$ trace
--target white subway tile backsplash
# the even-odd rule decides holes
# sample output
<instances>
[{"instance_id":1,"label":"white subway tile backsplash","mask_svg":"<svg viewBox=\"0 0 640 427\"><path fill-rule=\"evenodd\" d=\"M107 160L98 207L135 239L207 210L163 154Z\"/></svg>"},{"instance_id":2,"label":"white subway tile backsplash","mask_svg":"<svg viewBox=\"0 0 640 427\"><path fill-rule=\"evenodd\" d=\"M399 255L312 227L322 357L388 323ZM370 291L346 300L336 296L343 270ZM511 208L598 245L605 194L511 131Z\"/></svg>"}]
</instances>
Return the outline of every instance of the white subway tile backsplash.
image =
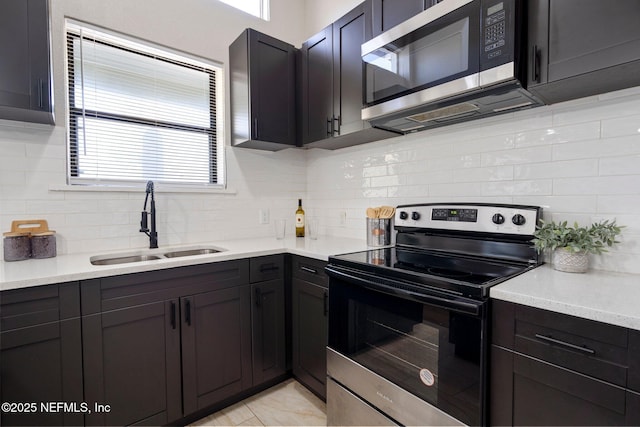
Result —
<instances>
[{"instance_id":1,"label":"white subway tile backsplash","mask_svg":"<svg viewBox=\"0 0 640 427\"><path fill-rule=\"evenodd\" d=\"M483 153L481 163L482 167L491 166L525 164L550 161L552 154L551 147L543 146L537 147L521 148L509 150L493 152Z\"/></svg>"},{"instance_id":2,"label":"white subway tile backsplash","mask_svg":"<svg viewBox=\"0 0 640 427\"><path fill-rule=\"evenodd\" d=\"M567 177L583 177L594 176L598 174L598 159L581 159L579 160L568 160L542 163L524 164L514 166L514 179L558 178Z\"/></svg>"},{"instance_id":3,"label":"white subway tile backsplash","mask_svg":"<svg viewBox=\"0 0 640 427\"><path fill-rule=\"evenodd\" d=\"M546 219L577 221L586 224L606 218L616 218L624 228L622 243L615 248L615 257L610 254L594 258L594 265L603 268L640 273L636 260L640 252L640 88L483 119L334 151L287 149L276 153L226 147L227 184L236 191L232 194L157 193L158 225L161 245L213 242L221 239L273 235L273 225L258 224L258 209L269 209L271 222L277 218L292 219L298 198L302 198L308 216L320 218L321 233L358 238L364 237L366 207L384 204L394 205L445 201L530 204L543 206ZM129 192L84 192L48 191L50 185L65 185L65 127L28 126L0 120L0 221L5 232L12 219L44 217L57 232L59 253L90 252L147 247L149 238L138 232L145 188Z\"/></svg>"},{"instance_id":4,"label":"white subway tile backsplash","mask_svg":"<svg viewBox=\"0 0 640 427\"><path fill-rule=\"evenodd\" d=\"M640 174L640 154L630 156L618 157L602 158L598 160L599 164L599 175L636 175Z\"/></svg>"}]
</instances>

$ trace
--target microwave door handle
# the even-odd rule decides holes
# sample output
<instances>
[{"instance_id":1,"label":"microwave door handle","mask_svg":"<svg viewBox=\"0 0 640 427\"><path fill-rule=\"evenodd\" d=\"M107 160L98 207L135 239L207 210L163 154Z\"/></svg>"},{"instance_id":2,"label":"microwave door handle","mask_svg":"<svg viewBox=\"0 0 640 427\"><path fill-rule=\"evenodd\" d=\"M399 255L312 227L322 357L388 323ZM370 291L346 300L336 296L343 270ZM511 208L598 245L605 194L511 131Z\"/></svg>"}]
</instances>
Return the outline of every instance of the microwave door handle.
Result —
<instances>
[{"instance_id":1,"label":"microwave door handle","mask_svg":"<svg viewBox=\"0 0 640 427\"><path fill-rule=\"evenodd\" d=\"M341 280L376 291L416 301L421 303L425 303L473 315L478 317L482 312L482 302L478 302L467 300L453 296L442 296L436 295L427 291L423 293L417 293L404 288L403 284L387 278L375 278L375 280L357 275L352 274L334 266L327 266L325 269L329 276Z\"/></svg>"}]
</instances>

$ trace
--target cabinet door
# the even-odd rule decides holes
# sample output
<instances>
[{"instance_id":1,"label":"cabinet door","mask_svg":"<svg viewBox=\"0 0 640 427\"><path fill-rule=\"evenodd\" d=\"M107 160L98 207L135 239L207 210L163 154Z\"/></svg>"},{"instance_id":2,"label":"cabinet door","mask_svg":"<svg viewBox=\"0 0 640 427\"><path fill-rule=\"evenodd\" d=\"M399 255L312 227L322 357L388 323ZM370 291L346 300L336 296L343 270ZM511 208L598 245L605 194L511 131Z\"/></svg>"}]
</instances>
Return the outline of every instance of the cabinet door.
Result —
<instances>
[{"instance_id":1,"label":"cabinet door","mask_svg":"<svg viewBox=\"0 0 640 427\"><path fill-rule=\"evenodd\" d=\"M188 415L198 410L218 402L251 386L251 352L250 293L249 286L241 286L209 292L181 298L182 354L184 413Z\"/></svg>"},{"instance_id":2,"label":"cabinet door","mask_svg":"<svg viewBox=\"0 0 640 427\"><path fill-rule=\"evenodd\" d=\"M20 411L12 412L3 410L0 414L0 425L83 425L83 413L68 411L53 411L48 413L42 410L41 403L56 402L83 402L81 333L80 318L72 319L7 331L0 333L0 377L2 381L0 388L0 401L22 404L31 403L37 405L32 412Z\"/></svg>"},{"instance_id":3,"label":"cabinet door","mask_svg":"<svg viewBox=\"0 0 640 427\"><path fill-rule=\"evenodd\" d=\"M88 425L157 425L166 424L182 417L180 370L180 327L177 316L178 300L171 300L126 308L82 317L85 384L85 401L109 406L110 411L101 413L94 411L85 417Z\"/></svg>"},{"instance_id":4,"label":"cabinet door","mask_svg":"<svg viewBox=\"0 0 640 427\"><path fill-rule=\"evenodd\" d=\"M361 45L371 38L371 6L369 1L365 1L333 24L333 46L334 86L333 129L336 136L345 135L369 127L368 123L361 119L361 113L363 102L364 83L363 78L363 62L361 58Z\"/></svg>"},{"instance_id":5,"label":"cabinet door","mask_svg":"<svg viewBox=\"0 0 640 427\"><path fill-rule=\"evenodd\" d=\"M53 124L52 110L50 83L49 24L47 0L3 0L0 4L0 77L0 118L40 122Z\"/></svg>"},{"instance_id":6,"label":"cabinet door","mask_svg":"<svg viewBox=\"0 0 640 427\"><path fill-rule=\"evenodd\" d=\"M302 115L301 136L304 144L332 137L333 119L333 59L332 26L329 26L305 42L301 48L301 71Z\"/></svg>"},{"instance_id":7,"label":"cabinet door","mask_svg":"<svg viewBox=\"0 0 640 427\"><path fill-rule=\"evenodd\" d=\"M292 281L292 323L293 345L293 374L298 380L322 398L326 398L326 360L328 300L328 289L294 277Z\"/></svg>"},{"instance_id":8,"label":"cabinet door","mask_svg":"<svg viewBox=\"0 0 640 427\"><path fill-rule=\"evenodd\" d=\"M624 0L611 0L604 2L597 0L550 0L549 21L549 80L554 81L640 59L640 32L638 28L638 19L640 15L640 2Z\"/></svg>"},{"instance_id":9,"label":"cabinet door","mask_svg":"<svg viewBox=\"0 0 640 427\"><path fill-rule=\"evenodd\" d=\"M250 75L250 108L252 119L252 139L284 144L294 146L296 142L295 79L295 52L293 46L255 31L250 31L249 59Z\"/></svg>"},{"instance_id":10,"label":"cabinet door","mask_svg":"<svg viewBox=\"0 0 640 427\"><path fill-rule=\"evenodd\" d=\"M279 279L251 285L252 291L252 305L253 363L253 385L260 384L284 374L286 370L285 364L286 360L285 351L285 321L284 298L284 281Z\"/></svg>"},{"instance_id":11,"label":"cabinet door","mask_svg":"<svg viewBox=\"0 0 640 427\"><path fill-rule=\"evenodd\" d=\"M633 412L635 405L631 395L623 389L556 366L493 346L492 350L491 381L491 425L623 425L637 417Z\"/></svg>"},{"instance_id":12,"label":"cabinet door","mask_svg":"<svg viewBox=\"0 0 640 427\"><path fill-rule=\"evenodd\" d=\"M425 10L434 0L372 0L373 17L373 35L374 37L403 22L415 15Z\"/></svg>"}]
</instances>

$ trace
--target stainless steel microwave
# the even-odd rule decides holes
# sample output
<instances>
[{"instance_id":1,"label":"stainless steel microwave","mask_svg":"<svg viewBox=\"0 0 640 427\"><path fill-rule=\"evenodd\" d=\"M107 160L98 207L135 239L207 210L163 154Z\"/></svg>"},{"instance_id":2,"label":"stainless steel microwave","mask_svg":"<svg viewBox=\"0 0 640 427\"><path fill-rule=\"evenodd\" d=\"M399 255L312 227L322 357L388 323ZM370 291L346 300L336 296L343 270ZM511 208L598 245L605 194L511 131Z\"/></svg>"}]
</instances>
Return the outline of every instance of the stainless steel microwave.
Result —
<instances>
[{"instance_id":1,"label":"stainless steel microwave","mask_svg":"<svg viewBox=\"0 0 640 427\"><path fill-rule=\"evenodd\" d=\"M522 0L444 0L362 45L362 56L365 69L363 120L369 120L372 126L404 133L417 131L454 122L458 122L540 105L541 101L527 91L523 85L526 80L526 7Z\"/></svg>"}]
</instances>

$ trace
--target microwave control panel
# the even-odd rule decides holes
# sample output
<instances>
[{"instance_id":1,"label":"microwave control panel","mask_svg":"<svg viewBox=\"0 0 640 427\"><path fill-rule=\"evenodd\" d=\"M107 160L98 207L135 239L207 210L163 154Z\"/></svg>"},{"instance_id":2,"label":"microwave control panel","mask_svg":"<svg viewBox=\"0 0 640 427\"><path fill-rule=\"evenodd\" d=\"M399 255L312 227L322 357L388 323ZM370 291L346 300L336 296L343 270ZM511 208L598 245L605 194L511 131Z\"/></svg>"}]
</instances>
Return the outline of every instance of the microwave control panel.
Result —
<instances>
[{"instance_id":1,"label":"microwave control panel","mask_svg":"<svg viewBox=\"0 0 640 427\"><path fill-rule=\"evenodd\" d=\"M481 51L481 63L492 63L482 67L484 69L490 68L494 66L513 61L513 44L514 32L513 17L515 10L515 0L502 0L500 1L490 0L482 2L482 12Z\"/></svg>"}]
</instances>

